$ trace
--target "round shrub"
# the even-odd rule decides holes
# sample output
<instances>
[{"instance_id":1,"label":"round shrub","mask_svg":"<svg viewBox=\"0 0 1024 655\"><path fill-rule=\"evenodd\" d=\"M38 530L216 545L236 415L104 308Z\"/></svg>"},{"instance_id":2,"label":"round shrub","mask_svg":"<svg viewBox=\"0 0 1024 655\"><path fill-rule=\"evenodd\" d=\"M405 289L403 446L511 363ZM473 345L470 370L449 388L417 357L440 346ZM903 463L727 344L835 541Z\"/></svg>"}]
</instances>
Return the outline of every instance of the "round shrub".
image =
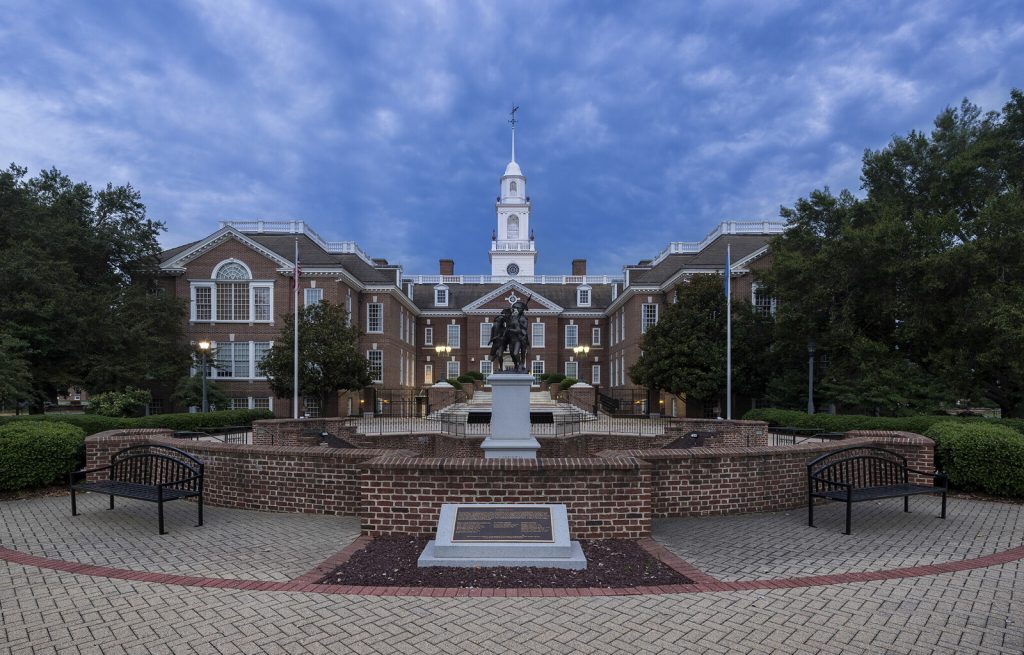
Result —
<instances>
[{"instance_id":1,"label":"round shrub","mask_svg":"<svg viewBox=\"0 0 1024 655\"><path fill-rule=\"evenodd\" d=\"M41 421L26 421L0 426L0 491L10 491L66 482L69 473L84 465L84 445L85 431L71 424Z\"/></svg>"},{"instance_id":2,"label":"round shrub","mask_svg":"<svg viewBox=\"0 0 1024 655\"><path fill-rule=\"evenodd\" d=\"M557 384L561 382L565 379L565 376L559 373L551 373L547 375L547 381L552 384Z\"/></svg>"},{"instance_id":3,"label":"round shrub","mask_svg":"<svg viewBox=\"0 0 1024 655\"><path fill-rule=\"evenodd\" d=\"M473 370L465 372L460 378L464 376L476 381L482 381L486 378L481 372Z\"/></svg>"},{"instance_id":4,"label":"round shrub","mask_svg":"<svg viewBox=\"0 0 1024 655\"><path fill-rule=\"evenodd\" d=\"M456 378L449 378L444 380L453 387L458 390L462 390L462 383Z\"/></svg>"},{"instance_id":5,"label":"round shrub","mask_svg":"<svg viewBox=\"0 0 1024 655\"><path fill-rule=\"evenodd\" d=\"M458 376L457 380L463 384L474 384L474 378L467 373Z\"/></svg>"},{"instance_id":6,"label":"round shrub","mask_svg":"<svg viewBox=\"0 0 1024 655\"><path fill-rule=\"evenodd\" d=\"M936 442L936 466L946 473L952 486L967 491L980 491L991 495L1024 498L1024 436L1008 427L981 422L955 422L947 421L934 424L925 434Z\"/></svg>"},{"instance_id":7,"label":"round shrub","mask_svg":"<svg viewBox=\"0 0 1024 655\"><path fill-rule=\"evenodd\" d=\"M577 378L570 377L566 378L563 378L560 383L560 390L567 390L575 384L576 384L580 381Z\"/></svg>"}]
</instances>

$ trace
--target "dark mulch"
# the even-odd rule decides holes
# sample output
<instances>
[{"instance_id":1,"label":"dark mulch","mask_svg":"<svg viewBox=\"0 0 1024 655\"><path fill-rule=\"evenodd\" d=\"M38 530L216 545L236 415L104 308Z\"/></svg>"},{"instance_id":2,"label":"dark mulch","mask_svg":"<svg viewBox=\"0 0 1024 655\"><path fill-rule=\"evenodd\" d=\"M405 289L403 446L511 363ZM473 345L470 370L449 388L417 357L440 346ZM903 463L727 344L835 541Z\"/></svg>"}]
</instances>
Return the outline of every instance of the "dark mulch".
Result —
<instances>
[{"instance_id":1,"label":"dark mulch","mask_svg":"<svg viewBox=\"0 0 1024 655\"><path fill-rule=\"evenodd\" d=\"M692 584L692 581L654 558L632 540L582 540L581 545L588 562L588 569L579 571L550 568L502 567L461 568L457 567L417 567L417 561L429 538L410 536L378 537L319 582L323 584L453 588L580 588L589 587L612 588L681 584Z\"/></svg>"},{"instance_id":2,"label":"dark mulch","mask_svg":"<svg viewBox=\"0 0 1024 655\"><path fill-rule=\"evenodd\" d=\"M40 497L59 496L70 496L67 486L51 486L45 487L14 491L4 491L0 492L0 501L10 501L21 500Z\"/></svg>"}]
</instances>

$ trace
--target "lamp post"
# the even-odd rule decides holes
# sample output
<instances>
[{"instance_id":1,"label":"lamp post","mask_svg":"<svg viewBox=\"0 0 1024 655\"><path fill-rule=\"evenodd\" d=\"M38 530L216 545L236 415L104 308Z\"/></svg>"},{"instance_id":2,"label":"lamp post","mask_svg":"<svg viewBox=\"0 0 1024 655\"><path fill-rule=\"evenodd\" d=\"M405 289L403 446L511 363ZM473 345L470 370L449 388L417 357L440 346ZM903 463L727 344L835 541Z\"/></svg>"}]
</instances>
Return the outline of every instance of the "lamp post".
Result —
<instances>
[{"instance_id":1,"label":"lamp post","mask_svg":"<svg viewBox=\"0 0 1024 655\"><path fill-rule=\"evenodd\" d=\"M199 341L197 345L202 355L202 360L201 364L202 368L202 412L206 414L209 410L207 387L207 358L211 345L210 341Z\"/></svg>"},{"instance_id":2,"label":"lamp post","mask_svg":"<svg viewBox=\"0 0 1024 655\"><path fill-rule=\"evenodd\" d=\"M577 357L582 360L588 356L590 349L590 345L578 345L573 348L573 351ZM577 379L582 379L582 372L578 371Z\"/></svg>"},{"instance_id":3,"label":"lamp post","mask_svg":"<svg viewBox=\"0 0 1024 655\"><path fill-rule=\"evenodd\" d=\"M435 351L439 358L446 355L450 355L452 351L452 347L448 345L435 345ZM448 374L447 363L446 365L445 376L444 380L448 378Z\"/></svg>"},{"instance_id":4,"label":"lamp post","mask_svg":"<svg viewBox=\"0 0 1024 655\"><path fill-rule=\"evenodd\" d=\"M808 344L808 353L809 357L808 372L808 390L807 413L812 416L815 412L813 398L814 357L816 350L816 343L814 338L811 338Z\"/></svg>"}]
</instances>

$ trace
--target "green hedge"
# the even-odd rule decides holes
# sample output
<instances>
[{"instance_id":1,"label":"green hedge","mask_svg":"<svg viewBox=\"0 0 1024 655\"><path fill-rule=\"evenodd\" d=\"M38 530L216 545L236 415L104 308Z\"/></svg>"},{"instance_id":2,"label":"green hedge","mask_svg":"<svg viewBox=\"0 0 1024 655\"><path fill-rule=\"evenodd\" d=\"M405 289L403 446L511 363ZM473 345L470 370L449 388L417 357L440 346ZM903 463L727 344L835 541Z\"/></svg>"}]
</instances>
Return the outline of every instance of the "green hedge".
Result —
<instances>
[{"instance_id":1,"label":"green hedge","mask_svg":"<svg viewBox=\"0 0 1024 655\"><path fill-rule=\"evenodd\" d=\"M0 426L0 491L9 491L67 482L69 472L84 466L84 445L85 431L81 428L66 424L46 422L23 421Z\"/></svg>"},{"instance_id":2,"label":"green hedge","mask_svg":"<svg viewBox=\"0 0 1024 655\"><path fill-rule=\"evenodd\" d=\"M809 415L802 411L774 409L755 409L748 412L742 417L747 420L758 420L765 421L774 426L801 428L812 428L835 432L846 432L852 430L877 430L906 431L923 434L933 426L940 423L992 425L1012 429L1024 436L1024 419L995 419L976 417L958 417L946 415L922 415L903 417L877 417L861 415L841 415L819 414Z\"/></svg>"},{"instance_id":3,"label":"green hedge","mask_svg":"<svg viewBox=\"0 0 1024 655\"><path fill-rule=\"evenodd\" d=\"M122 418L93 415L37 415L0 417L0 426L15 424L39 422L54 424L68 424L83 429L87 435L109 430L131 428L163 428L177 430L196 430L202 428L207 428L242 425L250 425L255 420L273 418L273 413L267 410L227 410L207 413L191 413L161 414L137 418Z\"/></svg>"},{"instance_id":4,"label":"green hedge","mask_svg":"<svg viewBox=\"0 0 1024 655\"><path fill-rule=\"evenodd\" d=\"M747 420L758 420L765 421L774 426L815 429L831 432L846 432L852 430L875 430L906 431L922 434L935 423L947 421L956 422L958 418L939 415L924 415L905 417L876 417L860 415L842 415L820 414L809 415L804 412L790 410L768 409L753 409L742 417Z\"/></svg>"},{"instance_id":5,"label":"green hedge","mask_svg":"<svg viewBox=\"0 0 1024 655\"><path fill-rule=\"evenodd\" d=\"M563 379L559 384L561 390L567 390L575 384L576 384L580 381L576 378L569 377Z\"/></svg>"},{"instance_id":6,"label":"green hedge","mask_svg":"<svg viewBox=\"0 0 1024 655\"><path fill-rule=\"evenodd\" d=\"M980 421L964 422L947 421L934 424L924 435L936 441L936 465L948 475L951 486L968 491L979 491L990 495L1024 498L1024 435L1011 428Z\"/></svg>"}]
</instances>

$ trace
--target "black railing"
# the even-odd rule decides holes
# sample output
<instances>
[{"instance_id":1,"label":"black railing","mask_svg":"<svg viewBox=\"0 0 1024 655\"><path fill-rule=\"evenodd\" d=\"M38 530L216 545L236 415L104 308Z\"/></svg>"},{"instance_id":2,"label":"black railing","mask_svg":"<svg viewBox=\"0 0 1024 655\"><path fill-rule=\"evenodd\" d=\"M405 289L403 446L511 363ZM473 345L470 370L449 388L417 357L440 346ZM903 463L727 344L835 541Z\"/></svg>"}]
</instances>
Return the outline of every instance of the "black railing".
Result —
<instances>
[{"instance_id":1,"label":"black railing","mask_svg":"<svg viewBox=\"0 0 1024 655\"><path fill-rule=\"evenodd\" d=\"M844 437L844 433L838 432L831 432L818 428L773 427L769 427L768 431L770 445L796 445L809 442L819 442L836 440L840 440Z\"/></svg>"}]
</instances>

